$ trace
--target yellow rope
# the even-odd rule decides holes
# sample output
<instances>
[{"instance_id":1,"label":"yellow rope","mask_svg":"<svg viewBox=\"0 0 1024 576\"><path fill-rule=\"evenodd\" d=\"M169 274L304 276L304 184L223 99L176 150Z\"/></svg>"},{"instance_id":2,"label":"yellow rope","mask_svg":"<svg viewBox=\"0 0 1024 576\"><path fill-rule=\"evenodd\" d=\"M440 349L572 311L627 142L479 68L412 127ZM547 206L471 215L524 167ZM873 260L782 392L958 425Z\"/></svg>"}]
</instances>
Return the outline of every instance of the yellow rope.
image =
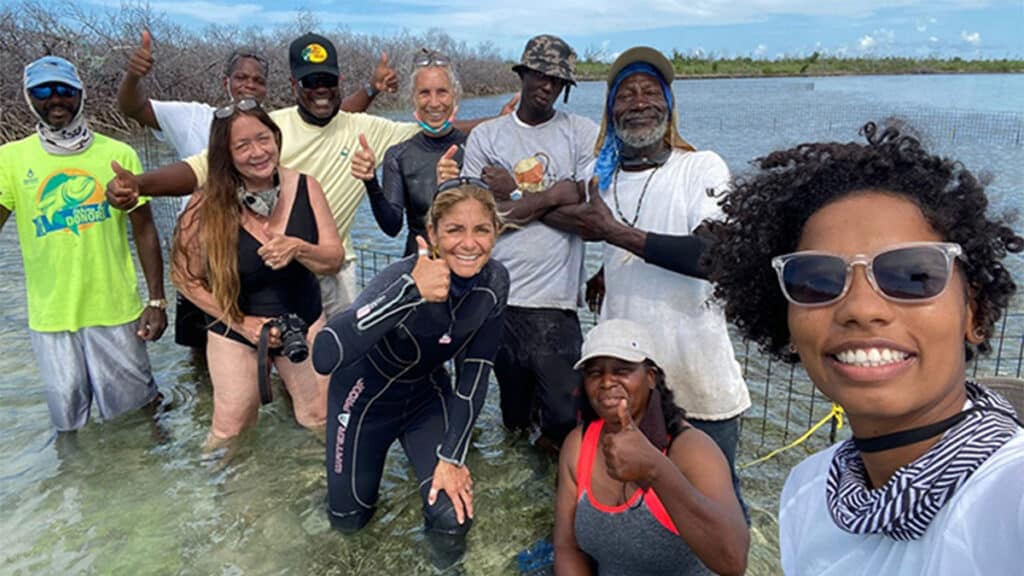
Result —
<instances>
[{"instance_id":1,"label":"yellow rope","mask_svg":"<svg viewBox=\"0 0 1024 576\"><path fill-rule=\"evenodd\" d=\"M802 443L806 440L816 431L822 426L834 418L837 423L837 429L842 429L844 412L842 407L833 403L831 412L815 424L806 432L790 444L774 450L766 455L751 462L740 465L738 469L744 469L749 467L766 461L770 459L784 451L788 450Z\"/></svg>"}]
</instances>

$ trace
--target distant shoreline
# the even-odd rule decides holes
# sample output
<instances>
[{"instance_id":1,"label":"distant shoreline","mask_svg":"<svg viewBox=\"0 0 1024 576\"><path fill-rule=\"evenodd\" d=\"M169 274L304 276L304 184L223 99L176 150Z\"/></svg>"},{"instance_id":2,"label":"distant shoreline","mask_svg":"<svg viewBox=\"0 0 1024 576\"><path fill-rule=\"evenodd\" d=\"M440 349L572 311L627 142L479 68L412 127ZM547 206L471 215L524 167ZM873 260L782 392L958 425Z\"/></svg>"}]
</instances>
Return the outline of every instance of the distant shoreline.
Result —
<instances>
[{"instance_id":1,"label":"distant shoreline","mask_svg":"<svg viewBox=\"0 0 1024 576\"><path fill-rule=\"evenodd\" d=\"M692 57L683 57L676 52L672 60L677 79L708 79L851 76L970 74L1024 74L1024 60L1016 59L966 61L958 59L862 58L845 58L823 57L816 53L808 58L797 59L755 60L748 58L724 59L704 59ZM597 61L586 61L577 63L577 78L583 80L605 80L611 64Z\"/></svg>"}]
</instances>

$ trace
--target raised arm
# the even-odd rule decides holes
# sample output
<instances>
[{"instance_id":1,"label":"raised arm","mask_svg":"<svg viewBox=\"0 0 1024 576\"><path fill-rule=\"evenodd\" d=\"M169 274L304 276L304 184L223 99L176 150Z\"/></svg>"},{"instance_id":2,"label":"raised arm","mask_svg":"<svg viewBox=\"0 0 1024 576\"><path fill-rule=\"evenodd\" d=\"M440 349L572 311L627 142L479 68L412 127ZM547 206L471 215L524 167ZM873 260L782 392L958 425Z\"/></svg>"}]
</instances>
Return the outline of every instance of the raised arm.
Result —
<instances>
[{"instance_id":1,"label":"raised arm","mask_svg":"<svg viewBox=\"0 0 1024 576\"><path fill-rule=\"evenodd\" d=\"M352 162L352 177L363 180L371 205L372 212L381 230L393 238L401 231L404 208L404 199L405 191L397 159L399 153L405 146L404 142L391 147L384 154L384 188L382 188L376 174L376 157L364 134L359 134L360 149L354 154Z\"/></svg>"},{"instance_id":2,"label":"raised arm","mask_svg":"<svg viewBox=\"0 0 1024 576\"><path fill-rule=\"evenodd\" d=\"M344 99L341 104L341 109L347 112L364 112L371 104L377 95L382 92L396 93L398 88L398 79L395 70L390 66L387 54L382 51L380 59L377 64L372 77L369 83L373 90L369 92L365 86Z\"/></svg>"},{"instance_id":3,"label":"raised arm","mask_svg":"<svg viewBox=\"0 0 1024 576\"><path fill-rule=\"evenodd\" d=\"M118 90L117 99L119 110L128 117L133 119L143 126L157 130L161 129L149 99L140 85L141 79L150 72L154 63L151 48L151 37L148 30L143 30L140 45L129 58L127 69Z\"/></svg>"},{"instance_id":4,"label":"raised arm","mask_svg":"<svg viewBox=\"0 0 1024 576\"><path fill-rule=\"evenodd\" d=\"M411 273L413 259L404 259L389 266L374 278L345 312L333 316L317 336L313 347L313 364L316 371L325 375L359 360L393 328L408 316L411 311L424 302Z\"/></svg>"},{"instance_id":5,"label":"raised arm","mask_svg":"<svg viewBox=\"0 0 1024 576\"><path fill-rule=\"evenodd\" d=\"M185 162L176 162L152 171L126 178L116 178L107 183L106 190L106 198L111 205L122 210L129 210L135 206L140 195L153 197L170 196L183 196L191 194L197 186L198 180L194 170Z\"/></svg>"}]
</instances>

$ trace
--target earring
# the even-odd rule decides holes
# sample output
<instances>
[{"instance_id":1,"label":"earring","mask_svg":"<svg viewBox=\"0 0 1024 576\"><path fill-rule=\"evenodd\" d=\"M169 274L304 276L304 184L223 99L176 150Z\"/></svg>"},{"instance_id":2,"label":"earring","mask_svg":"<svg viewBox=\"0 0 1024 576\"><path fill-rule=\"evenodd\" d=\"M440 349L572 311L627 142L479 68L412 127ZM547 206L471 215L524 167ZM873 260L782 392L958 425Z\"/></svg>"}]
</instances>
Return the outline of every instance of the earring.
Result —
<instances>
[{"instance_id":1,"label":"earring","mask_svg":"<svg viewBox=\"0 0 1024 576\"><path fill-rule=\"evenodd\" d=\"M798 352L797 348L793 342L791 342L787 345L787 349L789 353L794 355L798 354Z\"/></svg>"},{"instance_id":2,"label":"earring","mask_svg":"<svg viewBox=\"0 0 1024 576\"><path fill-rule=\"evenodd\" d=\"M986 340L986 331L984 327L980 326L975 326L972 331L972 335L979 340Z\"/></svg>"}]
</instances>

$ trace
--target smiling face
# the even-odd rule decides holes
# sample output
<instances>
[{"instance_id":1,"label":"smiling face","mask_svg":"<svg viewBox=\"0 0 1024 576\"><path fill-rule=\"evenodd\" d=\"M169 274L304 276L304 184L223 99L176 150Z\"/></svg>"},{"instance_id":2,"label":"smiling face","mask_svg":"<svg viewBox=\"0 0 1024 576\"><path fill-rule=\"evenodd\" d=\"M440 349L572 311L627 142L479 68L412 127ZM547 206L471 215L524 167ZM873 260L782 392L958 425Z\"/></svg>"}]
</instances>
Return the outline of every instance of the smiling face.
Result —
<instances>
[{"instance_id":1,"label":"smiling face","mask_svg":"<svg viewBox=\"0 0 1024 576\"><path fill-rule=\"evenodd\" d=\"M46 124L56 129L64 128L73 120L81 105L82 91L75 90L75 96L60 96L56 90L51 90L50 98L43 99L37 99L29 93L30 103ZM59 83L52 83L44 86L54 87Z\"/></svg>"},{"instance_id":2,"label":"smiling face","mask_svg":"<svg viewBox=\"0 0 1024 576\"><path fill-rule=\"evenodd\" d=\"M584 387L590 403L596 414L605 421L609 431L615 431L619 429L618 406L624 398L627 402L634 422L640 422L646 409L651 391L655 385L655 371L642 362L636 363L608 356L599 356L586 361L582 370Z\"/></svg>"},{"instance_id":3,"label":"smiling face","mask_svg":"<svg viewBox=\"0 0 1024 576\"><path fill-rule=\"evenodd\" d=\"M870 285L863 266L855 266L849 292L832 305L812 308L788 304L788 323L792 340L812 381L827 396L845 408L858 436L873 436L937 420L933 415L959 411L964 399L965 360L964 339L976 340L963 275L956 265L945 291L936 299L919 303L899 303L885 299ZM857 254L870 254L898 243L945 240L930 225L918 207L909 200L878 192L850 194L819 209L805 224L796 250L825 250L849 258Z\"/></svg>"},{"instance_id":4,"label":"smiling face","mask_svg":"<svg viewBox=\"0 0 1024 576\"><path fill-rule=\"evenodd\" d=\"M441 128L445 122L453 117L456 104L454 90L448 74L442 67L431 66L417 70L415 77L415 84L413 94L416 118L432 128L437 129Z\"/></svg>"},{"instance_id":5,"label":"smiling face","mask_svg":"<svg viewBox=\"0 0 1024 576\"><path fill-rule=\"evenodd\" d=\"M469 198L452 205L438 220L436 226L429 224L428 231L432 245L438 248L441 257L448 265L452 273L464 278L469 278L479 273L489 259L497 237L494 216L477 200Z\"/></svg>"},{"instance_id":6,"label":"smiling face","mask_svg":"<svg viewBox=\"0 0 1024 576\"><path fill-rule=\"evenodd\" d=\"M228 77L224 78L224 86L232 100L237 101L246 98L255 99L258 103L262 103L266 95L266 78L264 72L264 66L257 59L244 57L238 59Z\"/></svg>"},{"instance_id":7,"label":"smiling face","mask_svg":"<svg viewBox=\"0 0 1024 576\"><path fill-rule=\"evenodd\" d=\"M238 114L231 126L229 146L234 166L250 189L266 188L278 166L279 151L273 132L256 117Z\"/></svg>"},{"instance_id":8,"label":"smiling face","mask_svg":"<svg viewBox=\"0 0 1024 576\"><path fill-rule=\"evenodd\" d=\"M316 118L325 119L335 114L341 105L340 85L340 77L325 73L309 74L300 81L292 80L292 85L298 104Z\"/></svg>"},{"instance_id":9,"label":"smiling face","mask_svg":"<svg viewBox=\"0 0 1024 576\"><path fill-rule=\"evenodd\" d=\"M643 148L656 143L664 137L668 126L668 105L659 80L651 75L643 73L637 73L629 76L620 83L613 102L612 115L616 132L624 143L635 148Z\"/></svg>"}]
</instances>

